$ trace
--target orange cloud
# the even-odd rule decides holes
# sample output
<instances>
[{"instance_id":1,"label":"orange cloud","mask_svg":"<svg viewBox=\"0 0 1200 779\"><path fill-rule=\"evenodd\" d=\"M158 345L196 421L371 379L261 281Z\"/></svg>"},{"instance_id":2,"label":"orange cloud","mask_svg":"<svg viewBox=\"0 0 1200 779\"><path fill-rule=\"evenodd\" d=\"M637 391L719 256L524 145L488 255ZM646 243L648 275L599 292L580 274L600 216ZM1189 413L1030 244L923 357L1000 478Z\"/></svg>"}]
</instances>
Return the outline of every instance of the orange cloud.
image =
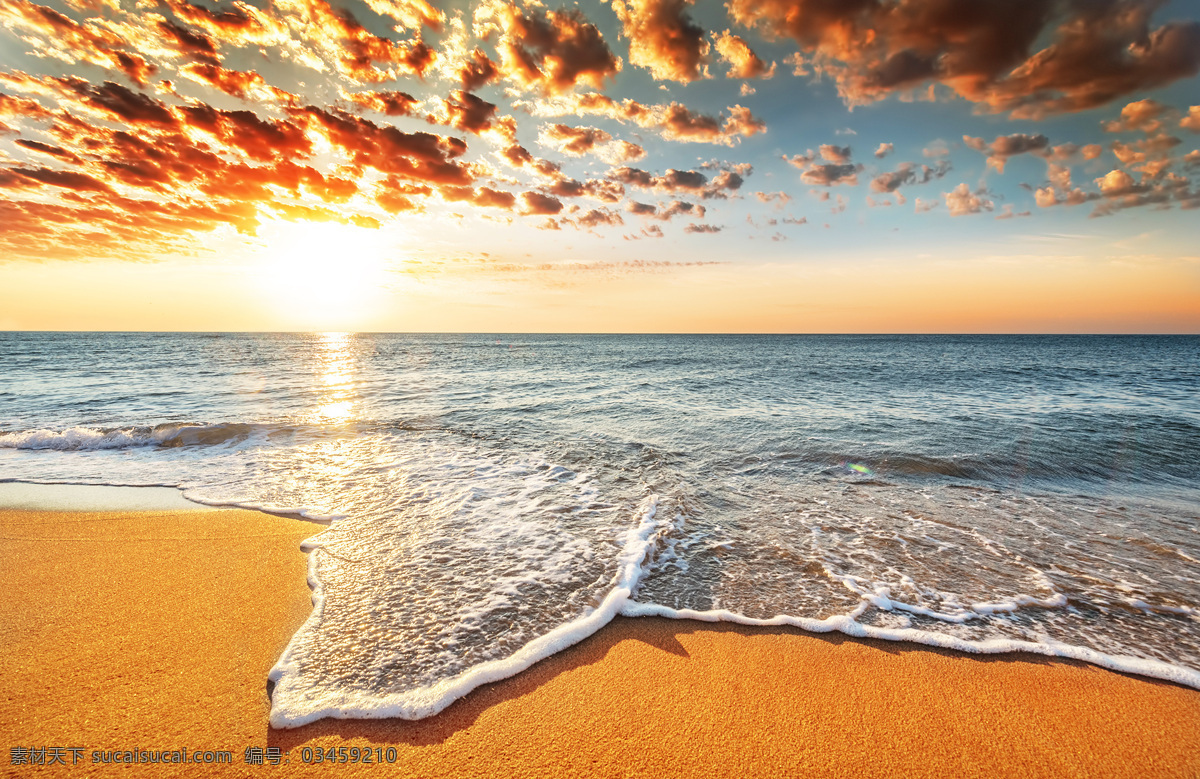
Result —
<instances>
[{"instance_id":1,"label":"orange cloud","mask_svg":"<svg viewBox=\"0 0 1200 779\"><path fill-rule=\"evenodd\" d=\"M572 127L561 124L543 125L539 134L539 143L552 147L563 153L575 156L593 153L613 163L631 162L640 159L646 155L643 147L629 142L616 140L607 132L598 128L588 127Z\"/></svg>"},{"instance_id":2,"label":"orange cloud","mask_svg":"<svg viewBox=\"0 0 1200 779\"><path fill-rule=\"evenodd\" d=\"M1149 133L1158 131L1162 126L1162 117L1172 109L1150 98L1128 104L1122 108L1120 119L1102 123L1103 129L1108 132L1127 132L1139 130Z\"/></svg>"},{"instance_id":3,"label":"orange cloud","mask_svg":"<svg viewBox=\"0 0 1200 779\"><path fill-rule=\"evenodd\" d=\"M1181 128L1189 130L1194 133L1200 133L1200 106L1191 106L1187 115L1180 120L1179 125Z\"/></svg>"},{"instance_id":4,"label":"orange cloud","mask_svg":"<svg viewBox=\"0 0 1200 779\"><path fill-rule=\"evenodd\" d=\"M613 9L622 23L624 35L629 41L629 57L632 64L649 69L655 79L676 81L684 83L707 77L710 46L705 37L705 31L690 18L686 10L693 0L612 0Z\"/></svg>"},{"instance_id":5,"label":"orange cloud","mask_svg":"<svg viewBox=\"0 0 1200 779\"><path fill-rule=\"evenodd\" d=\"M722 59L731 66L726 77L738 79L771 78L775 75L776 67L774 63L769 67L750 47L744 39L727 30L716 38L716 47Z\"/></svg>"},{"instance_id":6,"label":"orange cloud","mask_svg":"<svg viewBox=\"0 0 1200 779\"><path fill-rule=\"evenodd\" d=\"M571 127L561 124L544 126L539 137L542 143L554 146L561 152L576 156L582 155L593 151L597 147L608 143L613 139L610 134L597 128L585 127Z\"/></svg>"}]
</instances>

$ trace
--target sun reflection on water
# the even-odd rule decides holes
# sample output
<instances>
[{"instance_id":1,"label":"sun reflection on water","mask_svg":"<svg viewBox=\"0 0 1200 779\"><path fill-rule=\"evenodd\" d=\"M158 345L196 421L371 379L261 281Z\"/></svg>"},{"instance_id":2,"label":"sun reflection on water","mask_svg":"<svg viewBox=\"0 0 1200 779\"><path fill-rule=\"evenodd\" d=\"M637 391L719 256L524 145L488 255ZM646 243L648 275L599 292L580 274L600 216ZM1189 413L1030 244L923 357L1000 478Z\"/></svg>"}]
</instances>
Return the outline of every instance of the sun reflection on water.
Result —
<instances>
[{"instance_id":1,"label":"sun reflection on water","mask_svg":"<svg viewBox=\"0 0 1200 779\"><path fill-rule=\"evenodd\" d=\"M345 422L353 418L358 397L355 385L356 374L353 356L353 334L342 332L319 333L316 347L321 379L324 389L320 402L313 415L316 420L327 422Z\"/></svg>"}]
</instances>

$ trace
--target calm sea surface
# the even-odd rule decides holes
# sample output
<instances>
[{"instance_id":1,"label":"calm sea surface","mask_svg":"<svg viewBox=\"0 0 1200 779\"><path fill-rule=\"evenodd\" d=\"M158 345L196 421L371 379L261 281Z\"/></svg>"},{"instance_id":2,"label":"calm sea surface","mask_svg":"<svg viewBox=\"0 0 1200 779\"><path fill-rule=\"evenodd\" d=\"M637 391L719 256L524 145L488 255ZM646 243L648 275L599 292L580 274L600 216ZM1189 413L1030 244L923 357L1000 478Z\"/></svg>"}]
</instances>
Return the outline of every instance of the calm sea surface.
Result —
<instances>
[{"instance_id":1,"label":"calm sea surface","mask_svg":"<svg viewBox=\"0 0 1200 779\"><path fill-rule=\"evenodd\" d=\"M1084 659L1200 687L1200 337L622 336L67 334L0 333L0 481L179 486L191 500L335 519L309 542L317 606L275 669L273 722L292 725L320 716L425 716L479 684L512 673L597 629L615 613L772 622L984 651L1021 649Z\"/></svg>"}]
</instances>

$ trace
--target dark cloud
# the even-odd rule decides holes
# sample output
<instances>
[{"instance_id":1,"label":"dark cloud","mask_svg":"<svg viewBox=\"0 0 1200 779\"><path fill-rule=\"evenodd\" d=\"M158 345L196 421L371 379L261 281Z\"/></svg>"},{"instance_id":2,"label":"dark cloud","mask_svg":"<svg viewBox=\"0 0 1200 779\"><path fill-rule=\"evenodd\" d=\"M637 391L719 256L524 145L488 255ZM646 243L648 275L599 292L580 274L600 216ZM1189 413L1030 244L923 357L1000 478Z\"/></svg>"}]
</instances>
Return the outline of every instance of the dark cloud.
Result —
<instances>
[{"instance_id":1,"label":"dark cloud","mask_svg":"<svg viewBox=\"0 0 1200 779\"><path fill-rule=\"evenodd\" d=\"M467 92L472 92L489 83L500 78L501 74L497 64L490 59L485 52L477 48L472 51L470 59L461 66L458 76L462 84L462 89Z\"/></svg>"},{"instance_id":2,"label":"dark cloud","mask_svg":"<svg viewBox=\"0 0 1200 779\"><path fill-rule=\"evenodd\" d=\"M179 52L189 57L211 64L218 64L217 49L214 40L205 34L188 30L167 19L161 19L156 26L159 33Z\"/></svg>"},{"instance_id":3,"label":"dark cloud","mask_svg":"<svg viewBox=\"0 0 1200 779\"><path fill-rule=\"evenodd\" d=\"M468 202L478 206L485 207L499 208L505 210L512 210L516 203L516 196L509 192L497 190L489 187L482 187L478 189L468 187L440 187L439 192L444 200L448 202Z\"/></svg>"},{"instance_id":4,"label":"dark cloud","mask_svg":"<svg viewBox=\"0 0 1200 779\"><path fill-rule=\"evenodd\" d=\"M282 24L272 15L246 5L226 7L216 12L202 5L194 4L185 0L165 0L166 4L178 18L201 29L217 40L237 45L263 43L273 35L282 32Z\"/></svg>"},{"instance_id":5,"label":"dark cloud","mask_svg":"<svg viewBox=\"0 0 1200 779\"><path fill-rule=\"evenodd\" d=\"M987 155L987 165L995 169L1002 174L1008 159L1019 154L1030 153L1046 156L1049 145L1048 137L1040 134L1032 135L1019 133L1005 136L998 136L989 144L982 139L964 135L962 140L966 146Z\"/></svg>"},{"instance_id":6,"label":"dark cloud","mask_svg":"<svg viewBox=\"0 0 1200 779\"><path fill-rule=\"evenodd\" d=\"M683 201L675 200L664 206L658 206L631 201L626 205L626 210L630 213L640 216L650 217L660 221L669 221L680 215L696 218L704 218L706 211L704 206Z\"/></svg>"},{"instance_id":7,"label":"dark cloud","mask_svg":"<svg viewBox=\"0 0 1200 779\"><path fill-rule=\"evenodd\" d=\"M767 131L766 124L743 106L735 105L728 109L728 116L723 120L715 116L699 113L678 102L659 105L647 105L631 99L618 101L600 93L585 93L566 96L553 101L540 101L534 107L535 114L543 116L561 116L570 114L603 116L619 121L633 122L643 128L658 131L666 140L734 145L742 137L749 137Z\"/></svg>"},{"instance_id":8,"label":"dark cloud","mask_svg":"<svg viewBox=\"0 0 1200 779\"><path fill-rule=\"evenodd\" d=\"M551 161L535 157L526 149L518 144L512 144L499 152L500 157L515 168L526 168L544 178L557 179L563 177L560 165Z\"/></svg>"},{"instance_id":9,"label":"dark cloud","mask_svg":"<svg viewBox=\"0 0 1200 779\"><path fill-rule=\"evenodd\" d=\"M525 206L524 214L543 215L556 215L564 209L561 201L554 197L527 191L521 196Z\"/></svg>"},{"instance_id":10,"label":"dark cloud","mask_svg":"<svg viewBox=\"0 0 1200 779\"><path fill-rule=\"evenodd\" d=\"M820 156L827 162L839 164L844 164L849 162L851 157L851 148L848 146L844 147L828 144L822 144L819 148Z\"/></svg>"},{"instance_id":11,"label":"dark cloud","mask_svg":"<svg viewBox=\"0 0 1200 779\"><path fill-rule=\"evenodd\" d=\"M114 118L132 125L150 125L168 128L177 126L177 119L164 104L142 93L133 91L119 84L107 81L97 87L79 79L47 79L45 83L54 83L63 94L72 93L94 108L100 109Z\"/></svg>"},{"instance_id":12,"label":"dark cloud","mask_svg":"<svg viewBox=\"0 0 1200 779\"><path fill-rule=\"evenodd\" d=\"M25 139L17 139L13 142L18 146L34 151L54 157L67 162L78 163L82 161L74 154L61 147Z\"/></svg>"},{"instance_id":13,"label":"dark cloud","mask_svg":"<svg viewBox=\"0 0 1200 779\"><path fill-rule=\"evenodd\" d=\"M496 117L497 105L489 102L470 93L459 90L453 93L447 100L443 101L443 106L448 116L448 123L457 129L476 134L480 134L492 128Z\"/></svg>"},{"instance_id":14,"label":"dark cloud","mask_svg":"<svg viewBox=\"0 0 1200 779\"><path fill-rule=\"evenodd\" d=\"M916 180L916 173L915 166L910 163L903 163L897 170L881 174L872 179L870 187L874 192L889 193L896 191L901 185L911 183Z\"/></svg>"},{"instance_id":15,"label":"dark cloud","mask_svg":"<svg viewBox=\"0 0 1200 779\"><path fill-rule=\"evenodd\" d=\"M244 99L248 97L251 91L256 88L264 88L280 97L288 97L287 93L268 86L262 76L253 72L230 70L214 63L202 62L188 65L180 69L179 73L198 82L214 87L227 94Z\"/></svg>"},{"instance_id":16,"label":"dark cloud","mask_svg":"<svg viewBox=\"0 0 1200 779\"><path fill-rule=\"evenodd\" d=\"M17 167L4 170L6 176L5 186L16 188L33 188L43 184L78 191L112 193L111 187L89 175L73 171L56 170L42 167L36 168Z\"/></svg>"},{"instance_id":17,"label":"dark cloud","mask_svg":"<svg viewBox=\"0 0 1200 779\"><path fill-rule=\"evenodd\" d=\"M368 92L345 93L344 97L360 107L390 116L413 116L421 101L408 93L396 91L366 91Z\"/></svg>"},{"instance_id":18,"label":"dark cloud","mask_svg":"<svg viewBox=\"0 0 1200 779\"><path fill-rule=\"evenodd\" d=\"M813 164L801 174L801 180L809 184L821 186L830 186L842 184L854 185L858 183L857 175L864 167L860 164Z\"/></svg>"},{"instance_id":19,"label":"dark cloud","mask_svg":"<svg viewBox=\"0 0 1200 779\"><path fill-rule=\"evenodd\" d=\"M476 15L476 28L485 33L494 32L499 34L500 69L504 77L527 89L538 89L550 93L562 93L584 84L599 89L620 70L620 61L610 50L599 30L577 10L545 11L536 7L521 8L505 2L495 2L480 9Z\"/></svg>"},{"instance_id":20,"label":"dark cloud","mask_svg":"<svg viewBox=\"0 0 1200 779\"><path fill-rule=\"evenodd\" d=\"M741 187L744 182L742 176L731 170L722 170L710 181L705 174L695 170L683 171L669 168L663 175L654 175L647 171L625 166L608 171L608 178L630 186L667 193L688 192L706 199L715 198L724 199Z\"/></svg>"},{"instance_id":21,"label":"dark cloud","mask_svg":"<svg viewBox=\"0 0 1200 779\"><path fill-rule=\"evenodd\" d=\"M588 211L581 216L576 218L575 222L578 226L590 229L601 226L616 226L623 225L624 221L620 214L614 211L606 209L593 209Z\"/></svg>"},{"instance_id":22,"label":"dark cloud","mask_svg":"<svg viewBox=\"0 0 1200 779\"><path fill-rule=\"evenodd\" d=\"M886 0L730 0L729 11L737 23L796 41L809 65L836 80L840 95L851 105L872 102L893 93L937 82L986 109L1026 119L1095 107L1132 92L1161 86L1177 79L1194 75L1200 67L1200 24L1190 21L1151 26L1150 17L1162 5L1161 0L1094 0L1068 3L1049 0L908 0L899 3Z\"/></svg>"}]
</instances>

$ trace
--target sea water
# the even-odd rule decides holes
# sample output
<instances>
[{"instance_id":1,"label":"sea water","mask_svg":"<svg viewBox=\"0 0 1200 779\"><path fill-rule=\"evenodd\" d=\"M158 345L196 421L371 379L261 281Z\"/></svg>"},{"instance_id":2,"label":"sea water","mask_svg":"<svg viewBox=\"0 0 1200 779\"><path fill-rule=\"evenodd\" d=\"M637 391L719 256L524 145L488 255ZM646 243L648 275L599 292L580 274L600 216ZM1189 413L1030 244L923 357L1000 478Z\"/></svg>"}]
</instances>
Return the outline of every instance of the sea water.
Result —
<instances>
[{"instance_id":1,"label":"sea water","mask_svg":"<svg viewBox=\"0 0 1200 779\"><path fill-rule=\"evenodd\" d=\"M0 481L177 487L198 504L257 508L322 520L307 543L315 608L273 670L272 723L289 727L324 717L428 717L480 684L508 676L594 632L617 614L777 624L985 652L1024 651L1074 658L1200 688L1200 337L1016 336L728 336L0 333Z\"/></svg>"}]
</instances>

